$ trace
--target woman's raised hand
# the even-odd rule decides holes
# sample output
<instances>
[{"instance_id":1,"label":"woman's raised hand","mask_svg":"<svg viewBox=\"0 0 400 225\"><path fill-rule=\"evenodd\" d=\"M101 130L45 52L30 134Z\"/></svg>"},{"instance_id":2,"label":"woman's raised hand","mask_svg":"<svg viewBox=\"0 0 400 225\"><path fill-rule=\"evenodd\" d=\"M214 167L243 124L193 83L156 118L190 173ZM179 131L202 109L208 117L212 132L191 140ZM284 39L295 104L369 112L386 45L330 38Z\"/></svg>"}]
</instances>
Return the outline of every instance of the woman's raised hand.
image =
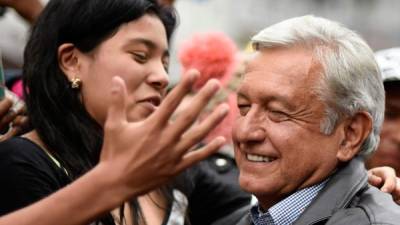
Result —
<instances>
[{"instance_id":1,"label":"woman's raised hand","mask_svg":"<svg viewBox=\"0 0 400 225\"><path fill-rule=\"evenodd\" d=\"M189 93L193 84L199 75L197 71L191 70L176 87L166 97L157 110L144 120L137 122L127 122L126 107L127 90L124 81L118 77L113 77L113 87L111 92L113 101L109 109L104 129L104 142L101 155L100 164L110 167L110 176L114 177L116 183L123 184L122 190L127 198L133 195L142 194L166 182L184 169L205 158L219 149L226 140L222 137L218 137L208 144L197 150L191 151L192 147L199 143L227 114L229 107L225 104L220 105L205 119L201 123L193 125L197 117L213 95L217 92L220 86L217 80L210 80L195 96L190 107L184 109L178 118L171 122L170 118L185 95Z\"/></svg>"}]
</instances>

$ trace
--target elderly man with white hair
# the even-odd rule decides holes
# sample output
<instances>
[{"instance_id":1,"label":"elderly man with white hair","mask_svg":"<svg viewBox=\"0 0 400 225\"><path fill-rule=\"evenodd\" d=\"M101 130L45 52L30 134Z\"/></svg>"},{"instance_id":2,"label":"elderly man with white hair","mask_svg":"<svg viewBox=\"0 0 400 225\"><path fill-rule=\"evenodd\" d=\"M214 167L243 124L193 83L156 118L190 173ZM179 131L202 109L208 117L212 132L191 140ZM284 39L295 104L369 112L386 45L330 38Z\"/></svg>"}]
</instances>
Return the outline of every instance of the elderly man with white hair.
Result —
<instances>
[{"instance_id":1,"label":"elderly man with white hair","mask_svg":"<svg viewBox=\"0 0 400 225\"><path fill-rule=\"evenodd\" d=\"M384 116L385 102L385 95L380 73L371 50L362 38L354 32L332 21L312 16L305 16L287 20L266 28L252 38L256 53L249 62L241 85L238 91L238 105L240 113L233 130L236 160L240 171L239 181L242 188L256 196L259 203L250 210L250 214L239 223L240 225L303 224L400 224L400 207L394 203L390 195L381 192L367 183L367 173L364 167L364 157L375 151L379 142L379 134Z\"/></svg>"}]
</instances>

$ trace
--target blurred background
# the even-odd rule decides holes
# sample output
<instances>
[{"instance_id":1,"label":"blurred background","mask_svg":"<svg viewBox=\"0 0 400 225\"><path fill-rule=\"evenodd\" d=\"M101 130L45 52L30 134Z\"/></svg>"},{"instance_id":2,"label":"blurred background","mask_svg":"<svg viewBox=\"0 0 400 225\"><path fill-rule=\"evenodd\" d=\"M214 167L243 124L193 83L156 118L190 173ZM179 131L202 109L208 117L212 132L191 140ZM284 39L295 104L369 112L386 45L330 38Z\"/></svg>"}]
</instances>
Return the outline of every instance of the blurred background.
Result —
<instances>
[{"instance_id":1,"label":"blurred background","mask_svg":"<svg viewBox=\"0 0 400 225\"><path fill-rule=\"evenodd\" d=\"M361 34L368 42L374 51L385 48L400 46L400 0L280 0L177 0L173 1L165 1L174 5L179 15L179 25L174 35L171 47L172 57L170 71L172 83L176 83L180 77L181 70L177 56L181 42L191 37L194 33L210 31L222 31L234 40L240 50L245 49L250 37L262 28L288 18L308 14L325 17L342 23ZM29 30L29 23L24 21L16 12L8 8L0 19L0 47L3 53L3 62L7 68L21 68L23 51ZM44 4L49 0L41 0Z\"/></svg>"},{"instance_id":2,"label":"blurred background","mask_svg":"<svg viewBox=\"0 0 400 225\"><path fill-rule=\"evenodd\" d=\"M337 21L356 31L365 38L374 51L395 46L400 46L400 0L300 0L239 0L176 0L174 4L179 14L180 20L180 24L175 34L172 47L172 51L176 51L182 41L188 38L195 32L216 31L214 30L223 31L235 41L239 49L245 49L249 39L258 31L268 26L285 19L306 14L311 14L323 17ZM172 61L171 72L175 81L179 79L180 67L175 57ZM176 56L176 52L173 52L172 56Z\"/></svg>"}]
</instances>

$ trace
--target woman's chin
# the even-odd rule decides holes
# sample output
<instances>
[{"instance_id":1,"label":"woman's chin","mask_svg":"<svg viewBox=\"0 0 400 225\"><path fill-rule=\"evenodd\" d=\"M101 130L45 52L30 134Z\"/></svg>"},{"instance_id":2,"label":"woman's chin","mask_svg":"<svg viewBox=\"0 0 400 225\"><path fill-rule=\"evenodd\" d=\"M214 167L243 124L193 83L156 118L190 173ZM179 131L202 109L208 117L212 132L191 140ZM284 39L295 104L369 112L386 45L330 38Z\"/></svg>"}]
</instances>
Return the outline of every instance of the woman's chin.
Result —
<instances>
[{"instance_id":1,"label":"woman's chin","mask_svg":"<svg viewBox=\"0 0 400 225\"><path fill-rule=\"evenodd\" d=\"M127 118L128 122L136 122L141 121L149 117L153 112L145 109L134 109L127 113Z\"/></svg>"}]
</instances>

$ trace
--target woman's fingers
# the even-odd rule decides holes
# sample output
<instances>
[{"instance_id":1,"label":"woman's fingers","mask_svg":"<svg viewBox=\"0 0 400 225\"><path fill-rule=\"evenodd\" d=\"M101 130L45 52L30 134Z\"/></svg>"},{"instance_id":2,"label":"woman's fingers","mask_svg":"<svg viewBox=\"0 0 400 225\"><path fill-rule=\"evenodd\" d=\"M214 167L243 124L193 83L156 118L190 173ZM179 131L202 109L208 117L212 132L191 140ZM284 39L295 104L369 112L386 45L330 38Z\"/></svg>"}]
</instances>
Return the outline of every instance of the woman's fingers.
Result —
<instances>
[{"instance_id":1,"label":"woman's fingers","mask_svg":"<svg viewBox=\"0 0 400 225\"><path fill-rule=\"evenodd\" d=\"M193 165L197 162L198 162L206 158L216 152L224 145L226 141L225 138L220 136L216 138L206 145L199 149L192 151L189 152L184 155L178 163L175 169L176 173L176 174Z\"/></svg>"},{"instance_id":2,"label":"woman's fingers","mask_svg":"<svg viewBox=\"0 0 400 225\"><path fill-rule=\"evenodd\" d=\"M155 118L159 123L163 124L163 125L168 123L171 116L178 106L182 100L191 90L191 88L194 83L198 77L200 73L196 70L189 70L187 75L183 77L182 82L181 80L178 84L165 98L158 109L153 113L152 118Z\"/></svg>"},{"instance_id":3,"label":"woman's fingers","mask_svg":"<svg viewBox=\"0 0 400 225\"><path fill-rule=\"evenodd\" d=\"M176 149L182 153L180 154L183 154L194 145L199 143L203 138L223 120L228 113L229 111L229 106L226 104L221 104L206 118L199 124L197 124L191 129L186 132L182 137L178 143Z\"/></svg>"},{"instance_id":4,"label":"woman's fingers","mask_svg":"<svg viewBox=\"0 0 400 225\"><path fill-rule=\"evenodd\" d=\"M171 138L175 140L179 139L182 134L192 125L197 118L200 113L208 103L209 101L220 88L219 82L215 79L208 81L206 85L193 97L192 102L189 107L182 111L175 121L171 127L171 133L175 135Z\"/></svg>"},{"instance_id":5,"label":"woman's fingers","mask_svg":"<svg viewBox=\"0 0 400 225\"><path fill-rule=\"evenodd\" d=\"M105 124L105 129L109 130L113 130L117 128L122 124L127 121L126 112L126 104L127 92L125 83L123 79L117 76L116 76L112 78L111 97L111 102L110 106L108 110L107 116Z\"/></svg>"}]
</instances>

